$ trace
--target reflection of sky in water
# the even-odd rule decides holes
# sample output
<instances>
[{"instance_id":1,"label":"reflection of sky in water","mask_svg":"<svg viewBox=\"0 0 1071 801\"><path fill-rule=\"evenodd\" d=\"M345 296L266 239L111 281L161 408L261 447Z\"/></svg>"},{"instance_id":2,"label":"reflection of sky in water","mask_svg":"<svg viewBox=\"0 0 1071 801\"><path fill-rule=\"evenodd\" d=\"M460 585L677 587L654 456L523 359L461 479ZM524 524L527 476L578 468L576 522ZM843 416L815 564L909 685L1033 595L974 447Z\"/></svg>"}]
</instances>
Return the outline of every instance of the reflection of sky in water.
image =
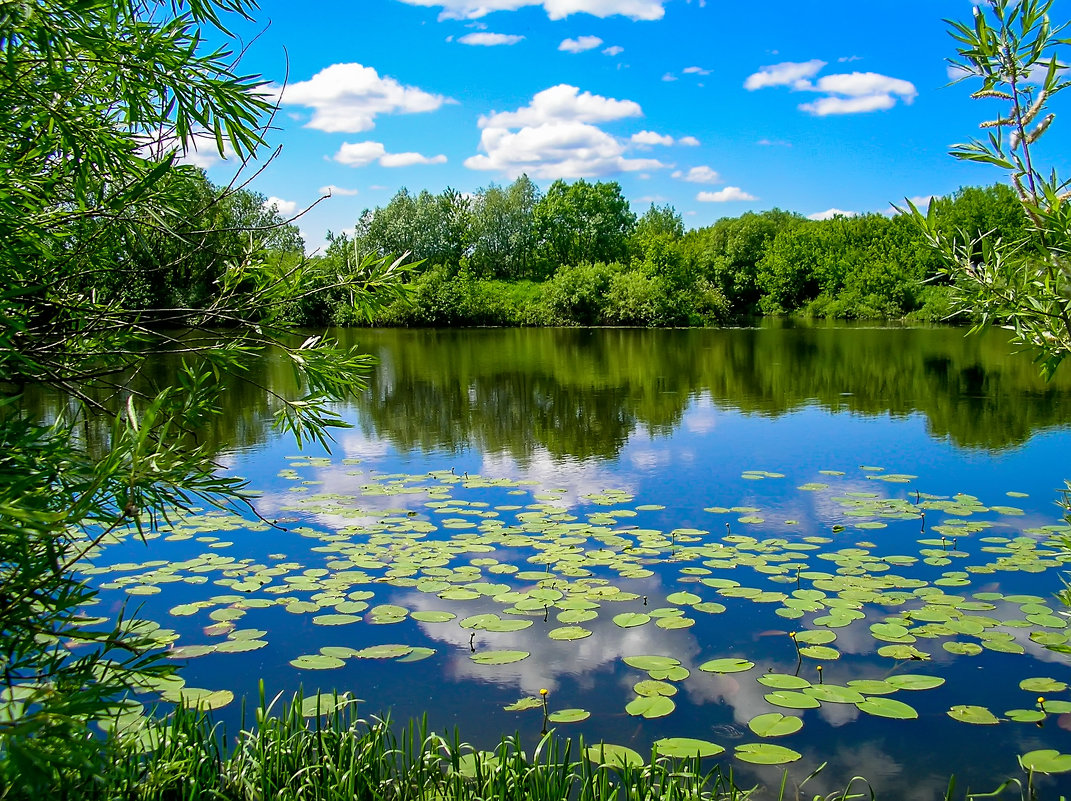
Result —
<instances>
[{"instance_id":1,"label":"reflection of sky in water","mask_svg":"<svg viewBox=\"0 0 1071 801\"><path fill-rule=\"evenodd\" d=\"M787 632L813 627L810 614L798 622L777 616L774 605L720 597L713 588L682 580L678 564L666 564L646 579L619 579L607 570L596 574L631 592L648 596L648 610L666 605L665 596L682 588L727 605L725 614L686 613L697 621L691 629L665 630L651 623L625 630L611 621L618 611L645 611L639 602L602 602L598 618L580 623L592 636L571 642L550 641L545 632L559 626L555 609L532 615L533 627L517 632L476 632L476 650L515 649L532 652L526 660L501 666L479 666L470 659L470 631L452 622L320 627L278 608L250 610L239 626L268 629L270 647L247 655L211 655L190 661L184 673L190 685L255 693L257 677L263 676L270 691L335 685L365 699L364 714L392 709L398 720L429 713L433 727L461 724L463 739L487 745L514 729L533 737L541 723L539 710L506 714L504 705L548 687L553 708L582 707L594 713L587 722L562 729L644 750L658 737L678 735L709 739L728 747L758 740L745 726L755 715L776 711L803 717L803 731L777 741L804 754L790 774L797 783L823 761L829 766L803 788L802 795L832 792L854 775L867 776L882 797L932 798L941 794L952 771L974 790L987 790L1016 771L1015 754L1041 746L1071 750L1064 720L1051 717L1043 728L1008 722L991 728L953 722L944 712L953 704L984 704L996 712L1033 705L1033 695L1017 688L1024 675L1068 679L1067 659L1030 640L1030 629L1004 627L1027 655L985 652L976 657L950 655L937 640L919 638L915 646L932 654L932 661L900 663L879 656L868 627L923 602L897 607L865 606L865 618L835 630L841 659L825 663L825 681L837 684L907 672L942 675L948 683L937 690L894 695L919 709L917 721L887 721L867 716L852 705L825 703L816 711L773 708L763 697L772 689L755 681L764 672L794 673L798 665ZM450 496L499 504L533 504L532 495L562 489L553 502L582 521L607 509L585 498L613 487L635 496L625 507L656 503L666 507L617 520L617 529L697 527L719 541L728 522L733 533L795 540L815 533L833 538L833 550L873 541L877 555L918 553L919 520L889 520L887 529L832 531L845 509L833 499L850 491L911 500L915 489L945 496L965 491L988 503L1023 507L1026 516L999 519L993 528L961 538L959 546L973 555L946 566L897 568L892 572L933 578L993 558L977 550L984 536L1015 536L1024 528L1056 522L1055 494L1067 470L1068 432L1048 431L1004 452L964 451L945 439L932 438L924 415L863 415L807 405L779 417L743 413L706 391L693 394L676 425L666 430L636 425L615 458L568 458L536 446L522 460L504 449L402 450L364 426L340 432L331 465L297 468L308 492L293 492L299 483L277 476L296 449L283 439L223 459L228 467L263 492L256 505L263 516L328 531L378 519L388 510L409 510L420 520L441 521L429 511L429 493L360 496L360 487L382 474L442 471L532 482L521 496L495 488L468 491L453 484ZM647 721L623 713L635 683L647 675L622 663L624 655L672 655L691 671L674 698L678 708L668 717ZM295 671L288 660L326 644L359 646L383 643L424 645L438 649L429 660L411 664L352 660L338 671ZM319 568L336 555L318 551L321 540L271 530L220 535L236 544L218 553L270 563L268 553L283 553L306 568ZM179 630L183 643L210 641L201 631L207 618L169 618L169 607L231 591L209 585L167 584L144 600L143 614ZM394 603L412 610L452 611L460 618L504 608L490 599L451 602L411 588L375 583L373 604ZM972 574L970 588L945 587L946 593L1025 592L1048 598L1061 589L1056 569L1041 573ZM115 561L157 558L157 547L176 560L206 552L202 543L152 541L149 552L133 542L113 549ZM704 660L737 655L757 662L750 672L717 676L697 670ZM367 514L354 518L305 500L318 492L348 496ZM795 585L773 583L749 568L715 572L764 590L791 591ZM754 527L705 507L758 506L766 523ZM780 771L732 763L742 784L755 780L776 784ZM860 464L920 476L906 485L869 479ZM516 558L521 570L537 569L524 549L460 556L457 565L477 556ZM1021 617L1015 605L1001 602L987 614L1001 619ZM786 477L753 481L740 477L745 470L770 470ZM485 573L484 579L529 588L535 584ZM816 682L815 662L804 660L799 674ZM806 481L830 484L829 491L797 491ZM811 569L837 570L811 553ZM1007 498L1008 489L1032 492L1030 499ZM1042 780L1066 793L1068 781ZM845 471L844 477L822 476L822 469ZM931 513L926 525L938 524L945 515ZM446 539L454 532L439 530L428 538ZM107 592L108 608L123 594Z\"/></svg>"}]
</instances>

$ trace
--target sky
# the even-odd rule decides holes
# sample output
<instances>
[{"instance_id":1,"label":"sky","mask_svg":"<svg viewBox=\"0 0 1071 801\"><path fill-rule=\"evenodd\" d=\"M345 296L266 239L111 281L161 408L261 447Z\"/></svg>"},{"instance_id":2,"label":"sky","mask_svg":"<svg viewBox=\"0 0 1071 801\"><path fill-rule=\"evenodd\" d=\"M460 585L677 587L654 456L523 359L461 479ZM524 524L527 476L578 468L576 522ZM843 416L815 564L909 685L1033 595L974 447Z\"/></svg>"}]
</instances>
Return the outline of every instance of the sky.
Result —
<instances>
[{"instance_id":1,"label":"sky","mask_svg":"<svg viewBox=\"0 0 1071 801\"><path fill-rule=\"evenodd\" d=\"M364 0L304 2L262 0L253 21L230 25L244 54L238 71L261 75L280 104L266 137L278 156L244 168L243 178L264 167L249 183L301 228L310 252L323 245L328 231L350 231L364 209L385 205L399 189L473 192L526 174L544 189L557 178L616 181L638 215L653 203L673 205L689 228L774 207L818 218L838 213L888 213L892 204L950 194L961 186L990 184L1004 177L996 168L958 162L947 154L951 145L981 135L978 124L999 112L999 101L970 99L971 83L950 84L949 58L956 55L944 18L971 19L972 0L827 0L813 3L710 0ZM1059 118L1040 143L1043 162L1066 172L1070 128ZM230 182L238 165L204 151L188 156L218 183ZM1069 20L1071 0L1055 0L1053 23ZM1067 99L1060 95L1052 107L1058 114Z\"/></svg>"}]
</instances>

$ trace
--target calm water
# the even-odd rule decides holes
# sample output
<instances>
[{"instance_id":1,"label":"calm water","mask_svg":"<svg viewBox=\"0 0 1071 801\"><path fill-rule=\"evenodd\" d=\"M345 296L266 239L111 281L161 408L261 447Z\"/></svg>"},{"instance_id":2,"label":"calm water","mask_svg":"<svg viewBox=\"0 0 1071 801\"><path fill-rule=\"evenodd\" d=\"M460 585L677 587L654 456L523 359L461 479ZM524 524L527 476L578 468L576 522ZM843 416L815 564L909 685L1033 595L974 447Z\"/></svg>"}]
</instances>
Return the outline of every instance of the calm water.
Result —
<instances>
[{"instance_id":1,"label":"calm water","mask_svg":"<svg viewBox=\"0 0 1071 801\"><path fill-rule=\"evenodd\" d=\"M1044 385L1028 359L1010 354L1003 334L965 338L961 329L771 328L720 331L558 330L342 331L379 359L368 391L344 411L355 427L339 433L333 454L299 452L271 432L268 397L244 384L229 391L218 427L205 433L227 468L262 493L256 510L281 529L199 517L150 541L114 544L95 557L90 571L111 610L125 600L179 635L174 647L216 646L219 650L179 659L187 686L255 695L260 677L269 691L337 688L364 700L360 711L404 720L426 712L434 729L460 726L465 739L487 748L506 732L535 738L544 722L542 710L507 711L503 707L547 688L549 712L580 708L591 715L558 730L647 752L659 737L686 736L718 743L741 783L777 781L781 768L753 766L732 756L737 746L768 741L802 755L788 767L797 782L824 761L830 764L803 792L828 792L857 774L868 777L882 796L933 798L952 774L979 791L1020 773L1015 755L1042 748L1071 751L1068 657L1045 648L1064 641L1060 552L1052 538L1063 524L1057 502L1070 468L1071 376ZM644 655L669 656L689 673L639 690L674 694L639 716L634 685L650 676L624 659ZM799 717L803 728L785 737L760 738L747 723L767 712ZM906 703L917 718L891 719L849 702L849 693ZM943 685L923 691L863 683L906 674L941 677ZM255 380L283 393L293 389L284 366L266 358ZM1001 722L979 726L948 715L954 707L984 707ZM845 688L844 698L799 710L801 689L827 700L819 684ZM327 670L295 665L324 646L342 665ZM732 656L755 664L742 672L711 672L699 666ZM399 645L400 661L347 653L382 643ZM504 664L480 664L485 654L506 650L530 654ZM1071 782L1042 779L1046 791L1071 791ZM1050 714L1035 724L1038 695ZM218 714L237 721L237 700ZM247 651L220 642L258 642Z\"/></svg>"}]
</instances>

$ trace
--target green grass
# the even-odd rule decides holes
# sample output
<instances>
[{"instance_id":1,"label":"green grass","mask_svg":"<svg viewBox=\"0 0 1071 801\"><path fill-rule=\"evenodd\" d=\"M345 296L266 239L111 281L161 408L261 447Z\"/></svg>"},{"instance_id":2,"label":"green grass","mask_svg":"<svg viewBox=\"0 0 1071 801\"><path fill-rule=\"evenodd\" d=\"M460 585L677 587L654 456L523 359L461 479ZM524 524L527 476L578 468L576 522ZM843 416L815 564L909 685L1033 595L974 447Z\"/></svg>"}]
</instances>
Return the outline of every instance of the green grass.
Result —
<instances>
[{"instance_id":1,"label":"green grass","mask_svg":"<svg viewBox=\"0 0 1071 801\"><path fill-rule=\"evenodd\" d=\"M254 714L254 722L230 740L206 712L178 707L168 718L140 717L120 718L102 742L99 764L56 769L45 785L0 787L2 801L77 799L85 801L269 801L402 801L481 801L485 799L548 801L746 801L754 796L764 799L810 798L814 801L844 801L877 797L865 779L853 778L843 790L824 796L808 795L801 784L790 788L786 772L778 787L742 789L736 785L732 773L698 759L669 759L652 754L645 764L599 764L584 757L584 742L561 738L551 729L527 752L518 736L504 737L493 751L480 751L461 741L458 732L447 738L429 731L426 719L398 729L385 719L358 720L353 703L337 696L303 701L300 695L287 704L261 702ZM1021 798L1035 798L1032 788L1019 787ZM946 801L953 799L956 785L950 783ZM1001 787L995 794L966 798L1004 797Z\"/></svg>"}]
</instances>

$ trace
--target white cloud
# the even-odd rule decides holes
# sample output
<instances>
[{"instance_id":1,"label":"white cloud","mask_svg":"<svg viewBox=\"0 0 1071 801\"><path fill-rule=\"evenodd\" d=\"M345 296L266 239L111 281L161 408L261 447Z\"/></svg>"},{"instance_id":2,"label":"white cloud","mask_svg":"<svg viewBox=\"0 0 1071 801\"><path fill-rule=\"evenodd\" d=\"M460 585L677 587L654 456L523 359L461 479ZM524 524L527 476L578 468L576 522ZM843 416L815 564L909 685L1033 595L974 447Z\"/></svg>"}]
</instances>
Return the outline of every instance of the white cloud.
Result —
<instances>
[{"instance_id":1,"label":"white cloud","mask_svg":"<svg viewBox=\"0 0 1071 801\"><path fill-rule=\"evenodd\" d=\"M695 183L717 183L721 180L719 174L708 166L702 165L690 168L687 172L679 171L673 172L671 177L685 181Z\"/></svg>"},{"instance_id":2,"label":"white cloud","mask_svg":"<svg viewBox=\"0 0 1071 801\"><path fill-rule=\"evenodd\" d=\"M485 128L481 134L480 149L484 154L471 157L464 162L466 167L476 170L497 170L514 179L523 173L538 179L597 177L618 172L660 168L666 165L654 159L631 159L623 157L625 146L612 136L591 124L575 121L558 121L523 127L515 132L499 127Z\"/></svg>"},{"instance_id":3,"label":"white cloud","mask_svg":"<svg viewBox=\"0 0 1071 801\"><path fill-rule=\"evenodd\" d=\"M623 52L624 52L624 48L620 46L615 45L605 48L602 53L609 56L616 56Z\"/></svg>"},{"instance_id":4,"label":"white cloud","mask_svg":"<svg viewBox=\"0 0 1071 801\"><path fill-rule=\"evenodd\" d=\"M858 213L854 211L848 211L835 208L831 208L824 211L815 213L808 215L808 219L815 220L828 220L838 216L851 217L857 216Z\"/></svg>"},{"instance_id":5,"label":"white cloud","mask_svg":"<svg viewBox=\"0 0 1071 801\"><path fill-rule=\"evenodd\" d=\"M385 146L381 143L372 141L354 143L343 143L333 158L336 162L353 167L362 167L377 161L382 167L402 167L423 164L441 164L447 161L446 156L441 154L433 157L428 157L418 153L410 152L392 154L386 152Z\"/></svg>"},{"instance_id":6,"label":"white cloud","mask_svg":"<svg viewBox=\"0 0 1071 801\"><path fill-rule=\"evenodd\" d=\"M666 166L656 159L631 159L624 156L628 143L608 134L594 124L642 116L642 108L633 101L608 98L581 91L576 87L563 84L536 93L529 105L512 112L496 112L480 117L478 123L482 131L478 154L463 162L470 169L500 171L512 179L525 172L533 178L570 178L602 176L618 172L661 168Z\"/></svg>"},{"instance_id":7,"label":"white cloud","mask_svg":"<svg viewBox=\"0 0 1071 801\"><path fill-rule=\"evenodd\" d=\"M387 168L421 165L441 164L447 162L447 156L440 154L432 157L428 157L416 152L405 152L394 154L386 154L379 159L380 165Z\"/></svg>"},{"instance_id":8,"label":"white cloud","mask_svg":"<svg viewBox=\"0 0 1071 801\"><path fill-rule=\"evenodd\" d=\"M696 197L697 201L704 202L753 201L759 199L741 190L739 187L728 186L721 190L714 192L699 192Z\"/></svg>"},{"instance_id":9,"label":"white cloud","mask_svg":"<svg viewBox=\"0 0 1071 801\"><path fill-rule=\"evenodd\" d=\"M862 57L855 55L851 56L842 57L838 58L838 63L848 63L863 59Z\"/></svg>"},{"instance_id":10,"label":"white cloud","mask_svg":"<svg viewBox=\"0 0 1071 801\"><path fill-rule=\"evenodd\" d=\"M581 36L576 39L566 38L559 45L558 50L573 53L579 53L596 48L603 44L603 40L596 36Z\"/></svg>"},{"instance_id":11,"label":"white cloud","mask_svg":"<svg viewBox=\"0 0 1071 801\"><path fill-rule=\"evenodd\" d=\"M763 67L745 80L745 88L752 90L778 86L788 86L795 90L820 93L826 95L817 100L799 105L799 109L818 116L860 113L891 109L900 101L911 104L919 92L911 82L871 72L857 72L826 75L815 82L811 80L827 63L816 59L807 62L787 62Z\"/></svg>"},{"instance_id":12,"label":"white cloud","mask_svg":"<svg viewBox=\"0 0 1071 801\"><path fill-rule=\"evenodd\" d=\"M358 189L348 189L331 184L320 187L318 190L319 194L323 195L342 196L354 196L360 193Z\"/></svg>"},{"instance_id":13,"label":"white cloud","mask_svg":"<svg viewBox=\"0 0 1071 801\"><path fill-rule=\"evenodd\" d=\"M459 43L472 46L490 46L513 45L521 41L525 38L523 35L513 35L485 32L477 32L464 35L457 40Z\"/></svg>"},{"instance_id":14,"label":"white cloud","mask_svg":"<svg viewBox=\"0 0 1071 801\"><path fill-rule=\"evenodd\" d=\"M489 116L480 116L479 123L480 128L513 128L538 125L550 122L573 121L591 123L606 122L625 118L642 116L642 108L633 101L607 98L587 92L581 93L577 87L561 84L536 93L530 104L513 112L493 113Z\"/></svg>"},{"instance_id":15,"label":"white cloud","mask_svg":"<svg viewBox=\"0 0 1071 801\"><path fill-rule=\"evenodd\" d=\"M296 82L285 87L273 87L274 94L283 105L299 105L314 109L313 115L305 127L332 133L353 133L373 129L378 114L427 112L436 110L449 100L445 96L429 93L414 86L404 86L395 79L388 76L380 76L374 68L355 63L340 63L328 66L308 80Z\"/></svg>"},{"instance_id":16,"label":"white cloud","mask_svg":"<svg viewBox=\"0 0 1071 801\"><path fill-rule=\"evenodd\" d=\"M880 110L886 110L892 108L897 101L890 95L884 94L857 97L825 97L810 103L800 104L799 109L818 116L824 116L844 114L863 113Z\"/></svg>"},{"instance_id":17,"label":"white cloud","mask_svg":"<svg viewBox=\"0 0 1071 801\"><path fill-rule=\"evenodd\" d=\"M671 82L676 81L679 79L671 73L666 72L661 79L664 82Z\"/></svg>"},{"instance_id":18,"label":"white cloud","mask_svg":"<svg viewBox=\"0 0 1071 801\"><path fill-rule=\"evenodd\" d=\"M785 140L780 140L776 139L772 140L767 138L758 140L757 144L761 146L769 146L792 147L791 143Z\"/></svg>"},{"instance_id":19,"label":"white cloud","mask_svg":"<svg viewBox=\"0 0 1071 801\"><path fill-rule=\"evenodd\" d=\"M700 141L696 137L692 136L687 136L680 138L677 142L677 144L685 146L700 146Z\"/></svg>"},{"instance_id":20,"label":"white cloud","mask_svg":"<svg viewBox=\"0 0 1071 801\"><path fill-rule=\"evenodd\" d=\"M711 74L711 71L697 66L690 66L683 69L683 74L692 74L703 75L703 76Z\"/></svg>"},{"instance_id":21,"label":"white cloud","mask_svg":"<svg viewBox=\"0 0 1071 801\"><path fill-rule=\"evenodd\" d=\"M263 208L270 211L272 208L281 216L285 218L290 218L297 212L298 206L297 201L290 201L272 196L263 202Z\"/></svg>"},{"instance_id":22,"label":"white cloud","mask_svg":"<svg viewBox=\"0 0 1071 801\"><path fill-rule=\"evenodd\" d=\"M751 75L745 80L744 87L750 91L777 86L792 86L796 88L806 88L810 86L809 80L826 66L826 62L815 59L805 62L784 62L773 65L762 66L759 71Z\"/></svg>"},{"instance_id":23,"label":"white cloud","mask_svg":"<svg viewBox=\"0 0 1071 801\"><path fill-rule=\"evenodd\" d=\"M662 135L652 131L645 130L632 135L630 138L631 143L642 146L651 146L656 145L669 146L674 144L673 138L668 135Z\"/></svg>"},{"instance_id":24,"label":"white cloud","mask_svg":"<svg viewBox=\"0 0 1071 801\"><path fill-rule=\"evenodd\" d=\"M669 199L660 195L646 195L634 199L634 203L639 204L644 204L664 202Z\"/></svg>"},{"instance_id":25,"label":"white cloud","mask_svg":"<svg viewBox=\"0 0 1071 801\"><path fill-rule=\"evenodd\" d=\"M530 6L541 6L552 20L562 19L576 13L584 13L602 18L619 15L636 20L658 20L663 18L665 0L401 0L408 4L423 7L441 7L439 19L476 19L496 11L511 11Z\"/></svg>"}]
</instances>

